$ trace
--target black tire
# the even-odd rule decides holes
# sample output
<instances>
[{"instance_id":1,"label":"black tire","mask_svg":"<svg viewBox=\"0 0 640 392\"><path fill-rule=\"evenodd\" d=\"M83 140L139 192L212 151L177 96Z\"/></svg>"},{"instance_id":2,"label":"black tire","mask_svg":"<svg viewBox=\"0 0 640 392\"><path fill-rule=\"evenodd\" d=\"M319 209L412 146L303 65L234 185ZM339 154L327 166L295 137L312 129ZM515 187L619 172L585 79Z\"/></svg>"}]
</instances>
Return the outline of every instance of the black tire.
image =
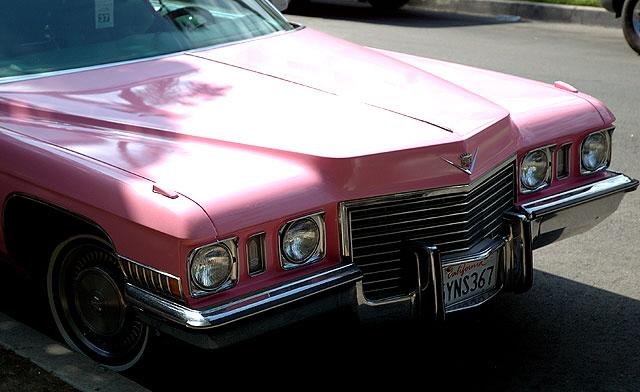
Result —
<instances>
[{"instance_id":1,"label":"black tire","mask_svg":"<svg viewBox=\"0 0 640 392\"><path fill-rule=\"evenodd\" d=\"M57 327L67 344L77 351L114 370L119 371L130 368L140 359L146 346L149 334L149 329L126 304L123 293L124 281L117 258L109 244L99 238L87 236L76 236L65 241L57 247L52 256L47 277L47 288L50 307Z\"/></svg>"},{"instance_id":2,"label":"black tire","mask_svg":"<svg viewBox=\"0 0 640 392\"><path fill-rule=\"evenodd\" d=\"M409 0L368 0L372 7L377 10L387 12L395 10L400 8L407 4Z\"/></svg>"},{"instance_id":3,"label":"black tire","mask_svg":"<svg viewBox=\"0 0 640 392\"><path fill-rule=\"evenodd\" d=\"M626 0L623 6L621 16L623 33L630 47L638 53L640 54L640 5L639 0Z\"/></svg>"}]
</instances>

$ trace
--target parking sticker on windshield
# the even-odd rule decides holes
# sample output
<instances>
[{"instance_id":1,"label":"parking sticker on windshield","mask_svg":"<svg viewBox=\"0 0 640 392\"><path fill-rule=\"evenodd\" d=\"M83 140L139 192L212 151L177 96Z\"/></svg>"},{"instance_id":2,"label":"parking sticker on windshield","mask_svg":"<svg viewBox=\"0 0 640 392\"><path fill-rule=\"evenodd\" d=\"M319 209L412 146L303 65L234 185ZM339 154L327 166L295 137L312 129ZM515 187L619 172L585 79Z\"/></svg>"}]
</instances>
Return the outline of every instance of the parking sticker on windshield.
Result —
<instances>
[{"instance_id":1,"label":"parking sticker on windshield","mask_svg":"<svg viewBox=\"0 0 640 392\"><path fill-rule=\"evenodd\" d=\"M109 28L114 27L114 0L95 0L95 17L96 29Z\"/></svg>"}]
</instances>

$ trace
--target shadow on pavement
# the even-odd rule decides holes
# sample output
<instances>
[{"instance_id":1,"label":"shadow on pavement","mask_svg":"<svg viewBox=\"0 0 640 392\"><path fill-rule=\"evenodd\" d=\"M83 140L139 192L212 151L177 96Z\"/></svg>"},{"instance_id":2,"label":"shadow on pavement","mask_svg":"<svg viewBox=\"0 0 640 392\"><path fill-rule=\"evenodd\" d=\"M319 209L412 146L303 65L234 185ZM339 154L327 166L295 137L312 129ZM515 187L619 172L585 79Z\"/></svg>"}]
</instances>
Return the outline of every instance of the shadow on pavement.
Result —
<instances>
[{"instance_id":1,"label":"shadow on pavement","mask_svg":"<svg viewBox=\"0 0 640 392\"><path fill-rule=\"evenodd\" d=\"M441 381L450 388L472 387L477 391L507 391L632 390L640 384L640 301L595 288L536 270L534 289L525 295L500 295L492 302L471 311L449 315L445 325L439 327L400 323L392 325L360 326L350 314L338 313L310 320L231 347L213 351L197 349L165 336L155 337L151 348L138 367L123 374L153 391L176 387L198 390L234 386L297 386L332 387L336 385L370 387L389 384L408 388L416 382L429 386ZM0 293L2 299L0 311L50 336L55 337L44 299L26 295L35 292L21 285L26 283L3 272Z\"/></svg>"},{"instance_id":2,"label":"shadow on pavement","mask_svg":"<svg viewBox=\"0 0 640 392\"><path fill-rule=\"evenodd\" d=\"M190 387L197 388L228 385L269 386L298 386L333 387L339 385L412 387L415 383L434 386L442 379L447 386L457 389L470 386L477 391L511 391L630 390L640 385L640 328L640 302L536 270L536 284L532 292L519 296L504 294L491 303L469 312L453 314L441 328L402 324L371 327L360 326L348 315L336 314L308 321L236 346L216 351L206 351L189 348L170 340L158 345L150 360L130 376L137 382L158 391L170 384L178 386L187 379Z\"/></svg>"}]
</instances>

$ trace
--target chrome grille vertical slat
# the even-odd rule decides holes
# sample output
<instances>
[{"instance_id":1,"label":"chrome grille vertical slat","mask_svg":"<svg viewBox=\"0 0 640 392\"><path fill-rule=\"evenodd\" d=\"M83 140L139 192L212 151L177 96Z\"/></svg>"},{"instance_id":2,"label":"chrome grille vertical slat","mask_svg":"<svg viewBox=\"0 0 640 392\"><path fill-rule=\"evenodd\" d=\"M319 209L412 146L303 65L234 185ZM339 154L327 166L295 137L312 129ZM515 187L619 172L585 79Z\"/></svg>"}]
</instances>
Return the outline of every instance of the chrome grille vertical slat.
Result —
<instances>
[{"instance_id":1,"label":"chrome grille vertical slat","mask_svg":"<svg viewBox=\"0 0 640 392\"><path fill-rule=\"evenodd\" d=\"M403 265L401 255L403 241L422 240L438 248L443 256L454 253L466 251L485 238L495 238L501 229L503 212L512 207L515 201L515 164L510 162L497 168L470 185L387 196L344 203L343 209L347 223L350 245L348 252L354 263L364 272L363 285L365 294L370 299L379 299L408 293L414 288L410 268Z\"/></svg>"}]
</instances>

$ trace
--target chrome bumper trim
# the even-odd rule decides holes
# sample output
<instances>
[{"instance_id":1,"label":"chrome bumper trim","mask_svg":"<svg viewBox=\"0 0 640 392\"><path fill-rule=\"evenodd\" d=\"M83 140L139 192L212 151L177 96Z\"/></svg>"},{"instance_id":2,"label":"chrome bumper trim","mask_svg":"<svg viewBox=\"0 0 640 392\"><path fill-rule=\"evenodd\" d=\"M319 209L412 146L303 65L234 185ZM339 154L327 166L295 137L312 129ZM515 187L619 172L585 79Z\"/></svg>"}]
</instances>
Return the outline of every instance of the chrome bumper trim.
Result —
<instances>
[{"instance_id":1,"label":"chrome bumper trim","mask_svg":"<svg viewBox=\"0 0 640 392\"><path fill-rule=\"evenodd\" d=\"M622 174L611 172L612 176L600 181L541 199L520 206L520 211L531 223L532 241L534 250L549 244L584 232L592 228L614 212L618 207L625 193L638 189L638 180L632 179Z\"/></svg>"},{"instance_id":2,"label":"chrome bumper trim","mask_svg":"<svg viewBox=\"0 0 640 392\"><path fill-rule=\"evenodd\" d=\"M217 327L271 309L286 305L340 286L352 284L361 279L362 272L353 265L345 265L304 278L290 283L237 299L231 302L203 309L195 310L167 299L128 283L125 287L125 293L128 301L141 312L149 312L155 316L170 320L192 329L203 329Z\"/></svg>"}]
</instances>

